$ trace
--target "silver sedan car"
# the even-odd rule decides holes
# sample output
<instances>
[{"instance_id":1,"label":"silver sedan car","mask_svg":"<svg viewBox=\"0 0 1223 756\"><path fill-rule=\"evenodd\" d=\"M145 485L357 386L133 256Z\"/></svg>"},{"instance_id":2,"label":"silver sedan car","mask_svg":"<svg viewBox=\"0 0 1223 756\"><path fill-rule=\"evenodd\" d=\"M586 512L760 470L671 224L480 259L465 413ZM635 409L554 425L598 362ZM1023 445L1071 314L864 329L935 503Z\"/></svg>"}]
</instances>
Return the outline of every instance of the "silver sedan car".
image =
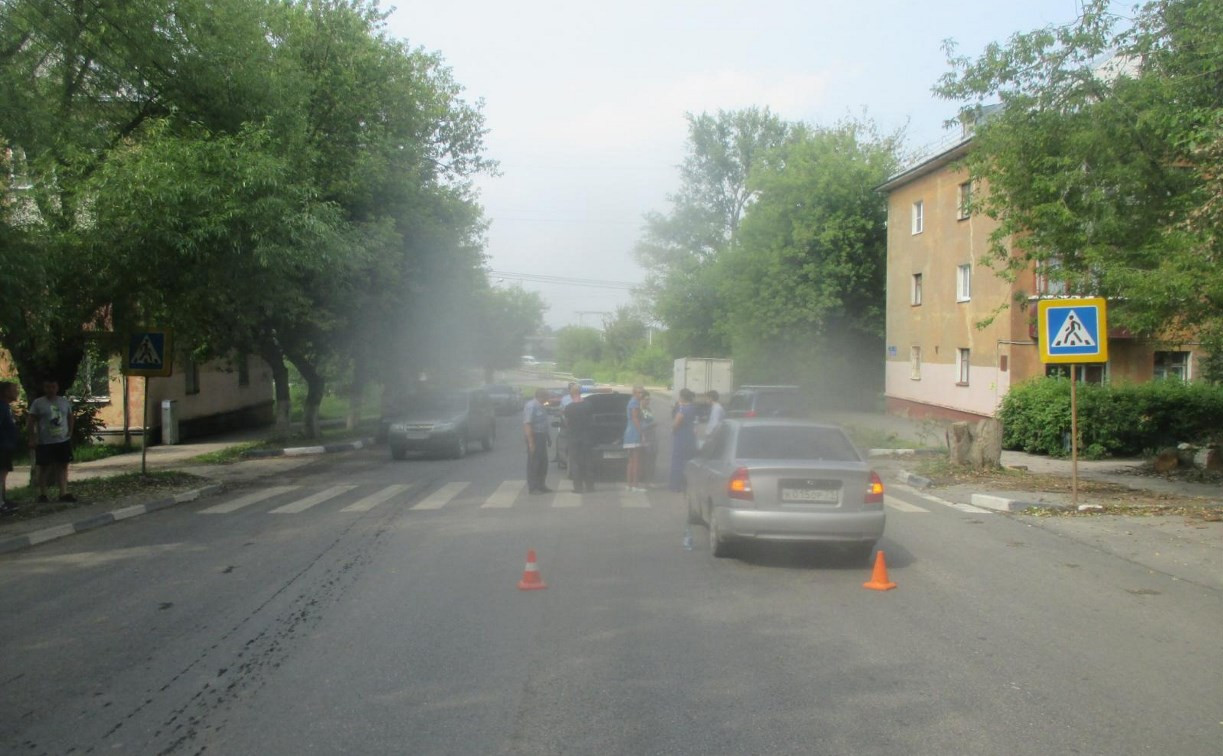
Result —
<instances>
[{"instance_id":1,"label":"silver sedan car","mask_svg":"<svg viewBox=\"0 0 1223 756\"><path fill-rule=\"evenodd\" d=\"M707 525L711 550L716 557L727 556L735 540L743 539L816 542L840 545L862 560L869 557L884 529L883 484L841 429L834 425L776 418L725 420L685 468L688 522Z\"/></svg>"}]
</instances>

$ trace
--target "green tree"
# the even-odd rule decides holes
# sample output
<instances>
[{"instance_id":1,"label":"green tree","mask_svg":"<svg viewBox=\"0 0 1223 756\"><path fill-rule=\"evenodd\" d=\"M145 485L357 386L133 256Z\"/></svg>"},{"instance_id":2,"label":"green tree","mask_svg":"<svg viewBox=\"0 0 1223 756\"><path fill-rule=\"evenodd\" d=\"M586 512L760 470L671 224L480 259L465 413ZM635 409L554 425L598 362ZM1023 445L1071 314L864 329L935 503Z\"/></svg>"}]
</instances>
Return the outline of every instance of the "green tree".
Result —
<instances>
[{"instance_id":1,"label":"green tree","mask_svg":"<svg viewBox=\"0 0 1223 756\"><path fill-rule=\"evenodd\" d=\"M505 289L490 288L482 293L479 321L473 331L476 335L476 358L483 369L486 383L492 383L496 369L519 367L526 338L543 327L543 317L547 307L542 298L537 292L528 292L517 286Z\"/></svg>"},{"instance_id":2,"label":"green tree","mask_svg":"<svg viewBox=\"0 0 1223 756\"><path fill-rule=\"evenodd\" d=\"M791 127L767 109L751 108L739 111L720 111L716 114L688 115L689 132L687 154L680 168L681 187L670 199L671 209L667 214L651 213L645 217L645 232L634 251L649 275L643 291L647 306L654 318L668 328L672 345L681 353L724 354L728 347L723 316L725 306L715 269L716 260L735 242L743 215L757 193L747 180L771 149L785 142Z\"/></svg>"},{"instance_id":3,"label":"green tree","mask_svg":"<svg viewBox=\"0 0 1223 756\"><path fill-rule=\"evenodd\" d=\"M723 295L728 304L729 328L741 378L853 388L867 397L877 386L871 378L882 373L886 260L886 200L874 189L896 170L899 135L880 136L869 123L846 122L831 128L795 127L789 141L756 170L750 183L758 198L749 208L736 243L719 266Z\"/></svg>"},{"instance_id":4,"label":"green tree","mask_svg":"<svg viewBox=\"0 0 1223 756\"><path fill-rule=\"evenodd\" d=\"M987 188L974 202L1001 224L993 239L994 262L1005 276L1040 264L1049 278L1064 280L1070 293L1110 296L1110 321L1139 334L1177 340L1201 336L1217 351L1223 347L1223 278L1219 274L1219 140L1223 130L1223 4L1195 0L1160 0L1143 4L1129 24L1111 13L1106 0L1089 0L1075 23L1014 35L1004 44L993 44L976 60L956 56L949 44L950 70L935 89L941 96L963 103L962 118L976 122L973 148L966 161L972 176Z\"/></svg>"},{"instance_id":5,"label":"green tree","mask_svg":"<svg viewBox=\"0 0 1223 756\"><path fill-rule=\"evenodd\" d=\"M602 332L595 328L580 326L566 326L556 333L556 361L558 369L572 371L581 362L597 363L603 359L604 343Z\"/></svg>"},{"instance_id":6,"label":"green tree","mask_svg":"<svg viewBox=\"0 0 1223 756\"><path fill-rule=\"evenodd\" d=\"M647 344L649 336L648 324L630 306L622 306L617 308L613 316L604 323L603 334L603 359L609 361L617 368L626 366L631 356Z\"/></svg>"}]
</instances>

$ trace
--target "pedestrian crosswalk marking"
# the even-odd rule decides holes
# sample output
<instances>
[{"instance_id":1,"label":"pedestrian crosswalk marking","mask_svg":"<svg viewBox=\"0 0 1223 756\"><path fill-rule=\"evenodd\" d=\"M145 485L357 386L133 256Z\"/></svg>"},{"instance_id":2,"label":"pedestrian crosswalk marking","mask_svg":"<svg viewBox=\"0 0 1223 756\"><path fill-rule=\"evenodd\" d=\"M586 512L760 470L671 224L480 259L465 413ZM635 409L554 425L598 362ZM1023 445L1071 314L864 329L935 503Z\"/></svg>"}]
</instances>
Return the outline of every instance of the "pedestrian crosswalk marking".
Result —
<instances>
[{"instance_id":1,"label":"pedestrian crosswalk marking","mask_svg":"<svg viewBox=\"0 0 1223 756\"><path fill-rule=\"evenodd\" d=\"M495 491L490 495L481 508L508 508L513 506L515 500L525 487L527 481L515 480L508 480L501 483Z\"/></svg>"},{"instance_id":2,"label":"pedestrian crosswalk marking","mask_svg":"<svg viewBox=\"0 0 1223 756\"><path fill-rule=\"evenodd\" d=\"M200 514L228 514L250 505L296 490L301 487L294 485L272 487L262 490L253 492L245 496L201 510Z\"/></svg>"},{"instance_id":3,"label":"pedestrian crosswalk marking","mask_svg":"<svg viewBox=\"0 0 1223 756\"><path fill-rule=\"evenodd\" d=\"M929 513L929 510L909 503L897 498L891 496L885 495L884 500L885 504L889 507L902 512L919 513Z\"/></svg>"},{"instance_id":4,"label":"pedestrian crosswalk marking","mask_svg":"<svg viewBox=\"0 0 1223 756\"><path fill-rule=\"evenodd\" d=\"M290 503L278 508L271 510L270 514L294 514L302 512L318 504L355 489L357 485L338 485L324 490L318 493Z\"/></svg>"},{"instance_id":5,"label":"pedestrian crosswalk marking","mask_svg":"<svg viewBox=\"0 0 1223 756\"><path fill-rule=\"evenodd\" d=\"M343 508L341 512L366 512L412 488L413 484L394 484L361 499Z\"/></svg>"},{"instance_id":6,"label":"pedestrian crosswalk marking","mask_svg":"<svg viewBox=\"0 0 1223 756\"><path fill-rule=\"evenodd\" d=\"M440 488L411 508L415 510L434 510L441 509L470 484L467 482L448 482Z\"/></svg>"},{"instance_id":7,"label":"pedestrian crosswalk marking","mask_svg":"<svg viewBox=\"0 0 1223 756\"><path fill-rule=\"evenodd\" d=\"M552 504L552 508L576 508L581 506L582 500L582 496L575 492L569 491L562 491L555 494Z\"/></svg>"}]
</instances>

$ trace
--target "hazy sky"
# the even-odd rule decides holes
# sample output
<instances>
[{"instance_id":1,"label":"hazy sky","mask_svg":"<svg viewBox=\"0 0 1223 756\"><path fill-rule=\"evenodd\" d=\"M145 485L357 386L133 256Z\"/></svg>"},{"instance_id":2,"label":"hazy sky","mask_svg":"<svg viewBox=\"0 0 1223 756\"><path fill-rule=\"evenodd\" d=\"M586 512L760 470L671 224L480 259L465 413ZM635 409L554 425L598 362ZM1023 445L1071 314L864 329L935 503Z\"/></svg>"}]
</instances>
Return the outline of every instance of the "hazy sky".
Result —
<instances>
[{"instance_id":1,"label":"hazy sky","mask_svg":"<svg viewBox=\"0 0 1223 756\"><path fill-rule=\"evenodd\" d=\"M668 212L667 195L675 190L686 134L685 114L765 105L785 119L823 125L866 112L885 132L904 127L911 150L947 137L941 123L955 114L955 105L932 97L931 87L947 69L940 42L952 37L963 53L975 55L989 42L1053 23L1067 23L1077 16L1078 0L930 0L926 2L793 0L621 0L611 3L540 0L401 0L389 22L390 34L443 56L470 100L484 99L488 156L501 162L502 176L478 181L490 226L487 251L495 280L540 292L550 307L545 320L555 328L570 324L601 325L603 314L631 301L627 284L640 283L644 274L631 255L646 211Z\"/></svg>"}]
</instances>

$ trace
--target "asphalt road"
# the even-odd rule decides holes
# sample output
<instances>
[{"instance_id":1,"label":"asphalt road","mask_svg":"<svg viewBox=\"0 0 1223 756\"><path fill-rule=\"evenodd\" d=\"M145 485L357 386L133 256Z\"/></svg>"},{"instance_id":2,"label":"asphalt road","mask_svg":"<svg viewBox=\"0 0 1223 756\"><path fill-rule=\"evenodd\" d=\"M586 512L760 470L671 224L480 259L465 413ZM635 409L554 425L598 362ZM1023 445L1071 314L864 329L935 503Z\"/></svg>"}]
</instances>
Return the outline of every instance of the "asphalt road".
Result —
<instances>
[{"instance_id":1,"label":"asphalt road","mask_svg":"<svg viewBox=\"0 0 1223 756\"><path fill-rule=\"evenodd\" d=\"M0 753L248 754L948 754L1218 754L1223 746L1223 601L1218 589L1166 576L1007 516L946 507L899 488L890 493L884 549L896 591L864 591L869 568L807 549L750 549L737 560L714 560L696 527L693 551L683 549L684 505L664 489L633 496L608 485L588 496L527 496L517 419L506 417L493 451L455 460L391 461L384 448L335 455L245 488L0 558ZM517 591L528 549L536 550L547 591Z\"/></svg>"}]
</instances>

